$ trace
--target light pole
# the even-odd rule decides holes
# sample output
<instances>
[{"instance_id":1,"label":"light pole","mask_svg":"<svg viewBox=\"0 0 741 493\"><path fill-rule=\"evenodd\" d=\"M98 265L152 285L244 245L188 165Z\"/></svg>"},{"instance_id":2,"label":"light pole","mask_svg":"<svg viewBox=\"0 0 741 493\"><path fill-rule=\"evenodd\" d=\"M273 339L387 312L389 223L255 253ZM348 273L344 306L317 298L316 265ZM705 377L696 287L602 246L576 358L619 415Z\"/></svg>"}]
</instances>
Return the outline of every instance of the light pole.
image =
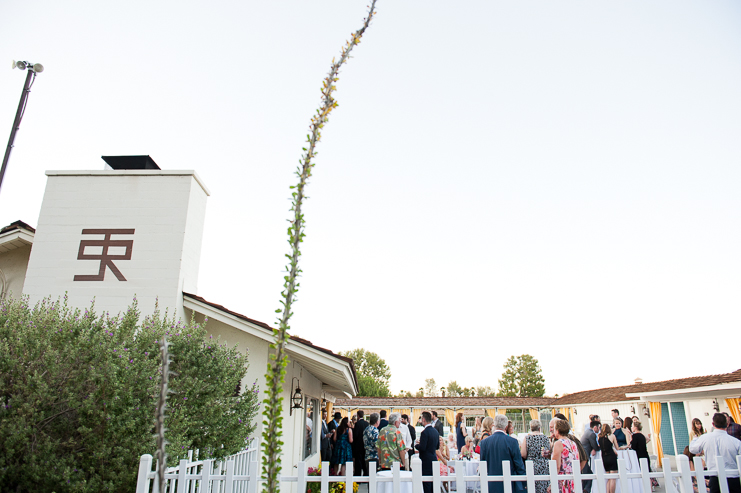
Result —
<instances>
[{"instance_id":1,"label":"light pole","mask_svg":"<svg viewBox=\"0 0 741 493\"><path fill-rule=\"evenodd\" d=\"M15 137L20 125L25 109L29 93L37 73L41 73L45 68L39 63L34 64L24 61L13 61L13 68L18 68L21 70L29 69L27 75L13 125L8 143L0 169L0 189L1 189L4 176L6 169L14 143Z\"/></svg>"}]
</instances>

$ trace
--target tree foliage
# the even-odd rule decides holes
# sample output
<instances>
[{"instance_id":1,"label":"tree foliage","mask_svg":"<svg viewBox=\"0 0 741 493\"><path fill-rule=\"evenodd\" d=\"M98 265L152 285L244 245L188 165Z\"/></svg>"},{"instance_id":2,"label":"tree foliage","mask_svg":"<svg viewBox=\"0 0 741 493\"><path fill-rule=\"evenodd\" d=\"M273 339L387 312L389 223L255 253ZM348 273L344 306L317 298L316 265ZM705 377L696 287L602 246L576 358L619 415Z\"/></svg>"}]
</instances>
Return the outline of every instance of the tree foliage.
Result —
<instances>
[{"instance_id":1,"label":"tree foliage","mask_svg":"<svg viewBox=\"0 0 741 493\"><path fill-rule=\"evenodd\" d=\"M340 355L353 359L356 372L358 377L359 391L359 396L376 397L389 397L391 394L389 388L389 382L391 375L390 370L386 362L376 353L360 348L348 351L340 352Z\"/></svg>"},{"instance_id":2,"label":"tree foliage","mask_svg":"<svg viewBox=\"0 0 741 493\"><path fill-rule=\"evenodd\" d=\"M45 300L31 309L25 300L0 300L0 483L2 490L35 492L58 491L134 491L139 456L155 452L154 422L158 382L161 375L158 341L166 333L171 343L173 377L166 421L169 456L177 460L193 448L210 457L220 458L242 449L253 432L258 403L255 386L236 397L235 392L246 373L247 357L235 348L206 337L205 328L200 324L179 322L156 313L140 322L136 302L120 317L97 316L93 307L83 311L69 308L65 302Z\"/></svg>"},{"instance_id":3,"label":"tree foliage","mask_svg":"<svg viewBox=\"0 0 741 493\"><path fill-rule=\"evenodd\" d=\"M544 379L537 359L528 354L524 354L519 356L511 356L504 365L504 371L499 381L499 396L505 396L532 397L541 397L545 395Z\"/></svg>"},{"instance_id":4,"label":"tree foliage","mask_svg":"<svg viewBox=\"0 0 741 493\"><path fill-rule=\"evenodd\" d=\"M463 388L455 381L450 381L447 386L447 396L452 397L459 397L463 396Z\"/></svg>"},{"instance_id":5,"label":"tree foliage","mask_svg":"<svg viewBox=\"0 0 741 493\"><path fill-rule=\"evenodd\" d=\"M320 107L312 117L307 138L307 147L303 148L303 154L295 173L298 178L298 184L290 187L293 191L291 209L293 217L287 230L290 253L285 255L289 260L284 278L284 284L280 302L284 307L275 311L281 314L278 325L274 330L274 341L271 346L266 376L267 396L264 400L264 423L262 446L263 454L262 461L265 484L264 488L267 493L277 493L280 488L282 429L283 386L288 361L285 349L288 337L289 321L293 314L292 305L299 287L297 280L301 272L299 266L300 246L305 236L304 229L305 223L302 209L305 191L314 166L315 149L321 138L321 130L327 122L330 112L339 105L333 97L340 69L349 58L353 48L359 44L375 13L376 0L372 0L366 17L361 28L355 31L342 49L339 60L333 59L329 73L323 82L321 91L322 95Z\"/></svg>"},{"instance_id":6,"label":"tree foliage","mask_svg":"<svg viewBox=\"0 0 741 493\"><path fill-rule=\"evenodd\" d=\"M475 389L475 395L479 397L494 397L497 395L496 390L489 386L476 386Z\"/></svg>"},{"instance_id":7,"label":"tree foliage","mask_svg":"<svg viewBox=\"0 0 741 493\"><path fill-rule=\"evenodd\" d=\"M437 397L439 394L436 383L434 378L425 378L424 393L425 397Z\"/></svg>"}]
</instances>

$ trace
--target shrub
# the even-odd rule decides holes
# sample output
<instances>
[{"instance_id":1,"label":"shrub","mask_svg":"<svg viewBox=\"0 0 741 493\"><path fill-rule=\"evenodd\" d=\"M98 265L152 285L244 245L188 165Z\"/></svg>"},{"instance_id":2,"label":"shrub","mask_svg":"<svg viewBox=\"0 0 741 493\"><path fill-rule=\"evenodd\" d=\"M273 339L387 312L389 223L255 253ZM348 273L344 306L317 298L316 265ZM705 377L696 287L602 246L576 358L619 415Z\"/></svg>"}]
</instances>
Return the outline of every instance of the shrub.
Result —
<instances>
[{"instance_id":1,"label":"shrub","mask_svg":"<svg viewBox=\"0 0 741 493\"><path fill-rule=\"evenodd\" d=\"M82 311L68 307L66 300L54 302L44 300L31 309L25 299L0 301L0 487L1 491L134 491L139 458L144 453L154 454L155 442L153 432L157 386L160 378L159 339L167 333L173 356L171 389L166 420L169 458L173 462L186 455L188 449L200 449L200 457L219 458L240 451L255 429L254 418L258 409L256 385L237 396L240 383L247 370L247 355L217 340L207 338L205 326L168 319L157 311L140 322L136 300L122 316L96 315L94 305Z\"/></svg>"}]
</instances>

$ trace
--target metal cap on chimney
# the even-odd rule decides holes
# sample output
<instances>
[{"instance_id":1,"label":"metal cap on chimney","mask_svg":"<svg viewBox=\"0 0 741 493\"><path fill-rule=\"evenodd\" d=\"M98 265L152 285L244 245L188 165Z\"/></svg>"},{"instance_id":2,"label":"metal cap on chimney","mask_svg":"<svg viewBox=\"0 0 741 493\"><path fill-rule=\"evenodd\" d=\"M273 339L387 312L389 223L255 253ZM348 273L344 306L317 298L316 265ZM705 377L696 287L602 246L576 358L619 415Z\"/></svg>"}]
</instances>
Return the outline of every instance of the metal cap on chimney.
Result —
<instances>
[{"instance_id":1,"label":"metal cap on chimney","mask_svg":"<svg viewBox=\"0 0 741 493\"><path fill-rule=\"evenodd\" d=\"M161 169L153 160L149 155L133 155L129 156L101 156L110 168L116 170L159 170Z\"/></svg>"},{"instance_id":2,"label":"metal cap on chimney","mask_svg":"<svg viewBox=\"0 0 741 493\"><path fill-rule=\"evenodd\" d=\"M642 378L639 377L635 379L635 383L636 385L640 384L644 383L643 382Z\"/></svg>"}]
</instances>

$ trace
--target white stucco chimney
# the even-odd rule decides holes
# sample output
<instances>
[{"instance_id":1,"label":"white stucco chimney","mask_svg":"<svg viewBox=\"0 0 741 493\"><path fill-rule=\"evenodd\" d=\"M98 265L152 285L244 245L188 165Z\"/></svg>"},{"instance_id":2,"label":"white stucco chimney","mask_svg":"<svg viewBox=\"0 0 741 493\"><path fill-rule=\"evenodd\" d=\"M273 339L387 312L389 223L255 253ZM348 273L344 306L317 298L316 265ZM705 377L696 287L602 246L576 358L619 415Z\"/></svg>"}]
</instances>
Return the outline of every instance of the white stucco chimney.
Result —
<instances>
[{"instance_id":1,"label":"white stucco chimney","mask_svg":"<svg viewBox=\"0 0 741 493\"><path fill-rule=\"evenodd\" d=\"M160 309L183 318L182 291L196 293L207 196L209 192L194 171L176 171L162 170L147 156L115 156L105 160L113 169L101 171L46 171L48 179L23 289L32 304L48 295L55 299L67 292L72 306L84 308L95 298L96 311L115 313L125 310L136 296L142 314L151 314L158 298Z\"/></svg>"}]
</instances>

